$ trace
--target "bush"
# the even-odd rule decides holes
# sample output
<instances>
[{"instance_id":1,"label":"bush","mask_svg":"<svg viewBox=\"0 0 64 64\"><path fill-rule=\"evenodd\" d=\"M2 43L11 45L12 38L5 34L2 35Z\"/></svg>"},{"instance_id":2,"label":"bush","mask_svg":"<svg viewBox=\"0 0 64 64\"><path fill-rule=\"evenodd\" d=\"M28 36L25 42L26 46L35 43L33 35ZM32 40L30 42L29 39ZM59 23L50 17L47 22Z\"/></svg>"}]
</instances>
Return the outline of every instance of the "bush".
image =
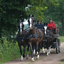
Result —
<instances>
[{"instance_id":1,"label":"bush","mask_svg":"<svg viewBox=\"0 0 64 64\"><path fill-rule=\"evenodd\" d=\"M20 52L17 41L14 45L12 41L7 41L6 38L1 38L0 41L0 62L5 62L10 61L16 59L20 57ZM4 43L1 43L2 42Z\"/></svg>"}]
</instances>

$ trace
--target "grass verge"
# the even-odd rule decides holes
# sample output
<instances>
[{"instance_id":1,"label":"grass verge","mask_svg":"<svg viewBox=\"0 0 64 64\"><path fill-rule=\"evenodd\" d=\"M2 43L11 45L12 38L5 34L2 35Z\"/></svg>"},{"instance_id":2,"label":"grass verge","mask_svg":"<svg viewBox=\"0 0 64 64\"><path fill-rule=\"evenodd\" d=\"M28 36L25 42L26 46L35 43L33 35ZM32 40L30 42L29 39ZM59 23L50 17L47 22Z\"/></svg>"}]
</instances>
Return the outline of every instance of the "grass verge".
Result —
<instances>
[{"instance_id":1,"label":"grass verge","mask_svg":"<svg viewBox=\"0 0 64 64\"><path fill-rule=\"evenodd\" d=\"M60 42L64 42L64 36L59 36Z\"/></svg>"}]
</instances>

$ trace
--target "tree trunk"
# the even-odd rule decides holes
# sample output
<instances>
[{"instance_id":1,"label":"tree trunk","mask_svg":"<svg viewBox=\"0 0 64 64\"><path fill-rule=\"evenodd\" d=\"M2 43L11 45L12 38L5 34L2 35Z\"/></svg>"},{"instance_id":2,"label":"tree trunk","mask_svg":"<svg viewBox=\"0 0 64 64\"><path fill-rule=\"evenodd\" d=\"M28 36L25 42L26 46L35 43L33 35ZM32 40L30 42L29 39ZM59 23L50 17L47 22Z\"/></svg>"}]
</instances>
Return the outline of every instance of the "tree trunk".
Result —
<instances>
[{"instance_id":1,"label":"tree trunk","mask_svg":"<svg viewBox=\"0 0 64 64\"><path fill-rule=\"evenodd\" d=\"M63 15L62 22L62 29L64 32L64 17Z\"/></svg>"}]
</instances>

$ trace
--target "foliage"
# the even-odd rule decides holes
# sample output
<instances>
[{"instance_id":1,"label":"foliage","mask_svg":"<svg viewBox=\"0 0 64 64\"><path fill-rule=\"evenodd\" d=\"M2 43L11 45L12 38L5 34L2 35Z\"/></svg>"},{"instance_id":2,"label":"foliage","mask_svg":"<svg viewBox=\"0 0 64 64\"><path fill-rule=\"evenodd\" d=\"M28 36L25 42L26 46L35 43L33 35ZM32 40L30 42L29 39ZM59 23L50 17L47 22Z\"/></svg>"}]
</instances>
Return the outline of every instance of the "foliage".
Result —
<instances>
[{"instance_id":1,"label":"foliage","mask_svg":"<svg viewBox=\"0 0 64 64\"><path fill-rule=\"evenodd\" d=\"M64 42L64 36L60 36L60 38L59 36L60 42Z\"/></svg>"},{"instance_id":2,"label":"foliage","mask_svg":"<svg viewBox=\"0 0 64 64\"><path fill-rule=\"evenodd\" d=\"M43 16L43 11L47 10L47 8L49 8L51 6L56 5L57 0L0 0L0 38L3 36L9 38L10 38L11 35L15 35L15 34L17 30L17 26L18 24L17 20L20 19L28 18L29 13L30 14L34 14L35 18L35 19L40 20L38 19L43 20L44 14Z\"/></svg>"},{"instance_id":3,"label":"foliage","mask_svg":"<svg viewBox=\"0 0 64 64\"><path fill-rule=\"evenodd\" d=\"M44 12L45 17L44 20L45 21L50 22L48 21L51 17L56 24L58 29L59 27L60 31L60 35L64 35L64 31L63 33L64 27L64 19L63 21L64 15L64 0L58 0L57 3L57 5L55 6L51 6L49 10L48 8L48 10Z\"/></svg>"},{"instance_id":4,"label":"foliage","mask_svg":"<svg viewBox=\"0 0 64 64\"><path fill-rule=\"evenodd\" d=\"M27 18L27 11L25 11L25 7L32 2L29 0L0 0L0 37L3 36L8 37L9 39L10 35L14 35L13 34L15 35L16 30L17 32L17 28L18 22L17 21L18 19Z\"/></svg>"},{"instance_id":5,"label":"foliage","mask_svg":"<svg viewBox=\"0 0 64 64\"><path fill-rule=\"evenodd\" d=\"M17 41L14 45L13 42L10 42L5 39L6 38L1 38L3 39L3 43L4 44L0 43L0 63L3 62L11 61L12 60L16 59L20 57L20 53Z\"/></svg>"},{"instance_id":6,"label":"foliage","mask_svg":"<svg viewBox=\"0 0 64 64\"><path fill-rule=\"evenodd\" d=\"M43 11L45 11L51 6L56 5L57 0L53 1L55 0L34 0L32 3L32 4L28 10L26 10L30 13L28 14L34 14L35 15L35 19L39 20L39 19L43 21L44 16Z\"/></svg>"}]
</instances>

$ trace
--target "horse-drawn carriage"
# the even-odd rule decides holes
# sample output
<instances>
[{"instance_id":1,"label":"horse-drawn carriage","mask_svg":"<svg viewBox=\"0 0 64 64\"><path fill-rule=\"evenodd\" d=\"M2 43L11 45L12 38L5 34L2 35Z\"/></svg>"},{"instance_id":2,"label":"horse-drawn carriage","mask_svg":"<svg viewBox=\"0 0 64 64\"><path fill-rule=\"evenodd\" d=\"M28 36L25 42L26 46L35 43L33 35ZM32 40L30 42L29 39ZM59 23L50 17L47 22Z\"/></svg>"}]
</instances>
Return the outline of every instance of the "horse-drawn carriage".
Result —
<instances>
[{"instance_id":1,"label":"horse-drawn carriage","mask_svg":"<svg viewBox=\"0 0 64 64\"><path fill-rule=\"evenodd\" d=\"M25 48L26 48L26 46L28 46L27 50L29 50L29 46L31 50L31 57L33 62L34 61L34 56L33 56L33 48L36 50L36 53L37 53L37 59L39 59L40 48L43 48L43 51L44 51L44 48L47 48L48 51L47 51L47 55L49 55L50 51L51 48L56 48L56 53L59 53L60 52L60 41L58 37L59 37L59 31L57 30L57 33L56 34L54 34L50 31L47 29L47 25L44 26L43 30L39 29L35 27L36 22L35 21L33 21L33 17L31 16L29 17L28 21L29 20L28 23L29 23L30 30L29 31L23 30L23 22L21 20L19 20L19 25L18 26L19 26L19 31L17 37L18 44L20 49L20 53L21 53L21 60L23 60L23 56L25 56ZM22 45L24 47L24 49L23 49L24 51L23 51L23 55L22 55L22 49L21 48ZM36 47L34 48L33 45ZM27 56L28 56L28 53ZM20 38L19 38L20 37ZM19 39L18 38L19 38ZM20 39L20 40L19 40Z\"/></svg>"}]
</instances>

